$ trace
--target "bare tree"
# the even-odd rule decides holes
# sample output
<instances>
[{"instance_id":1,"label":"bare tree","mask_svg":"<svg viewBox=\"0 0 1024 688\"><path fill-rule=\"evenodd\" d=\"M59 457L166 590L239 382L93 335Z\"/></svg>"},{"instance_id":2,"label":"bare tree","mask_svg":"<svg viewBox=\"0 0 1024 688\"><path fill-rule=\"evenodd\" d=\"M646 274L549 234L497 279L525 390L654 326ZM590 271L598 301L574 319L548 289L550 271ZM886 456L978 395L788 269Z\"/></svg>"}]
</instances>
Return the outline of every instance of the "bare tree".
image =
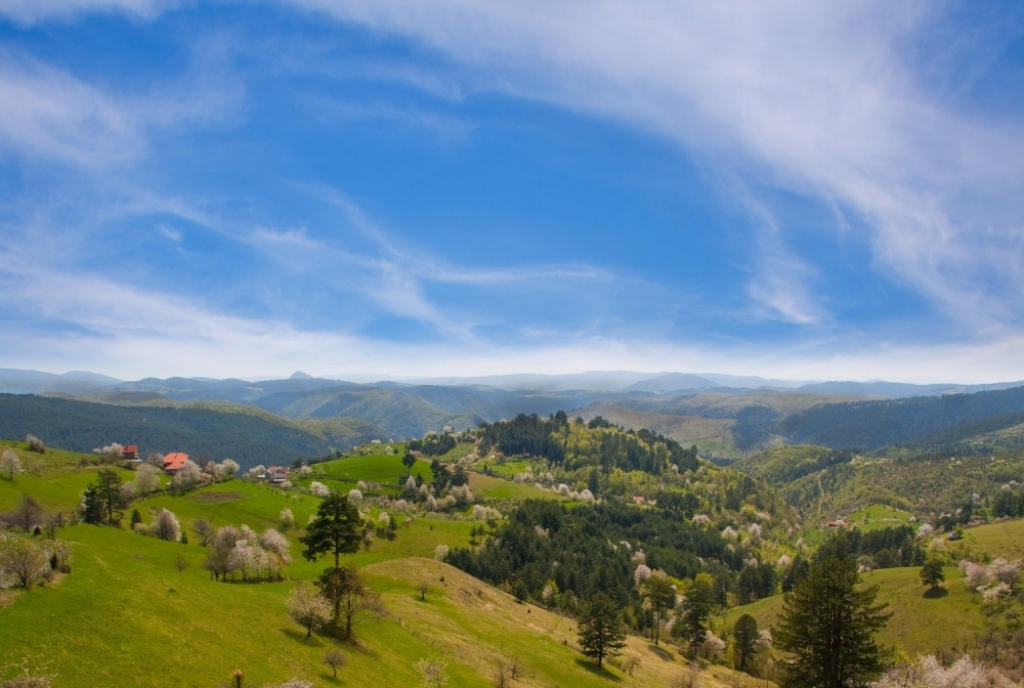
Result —
<instances>
[{"instance_id":1,"label":"bare tree","mask_svg":"<svg viewBox=\"0 0 1024 688\"><path fill-rule=\"evenodd\" d=\"M514 682L521 677L521 667L518 658L513 657L499 660L498 668L495 674L493 684L495 688L512 688Z\"/></svg>"},{"instance_id":2,"label":"bare tree","mask_svg":"<svg viewBox=\"0 0 1024 688\"><path fill-rule=\"evenodd\" d=\"M695 688L699 685L700 666L697 662L692 661L670 682L670 688Z\"/></svg>"},{"instance_id":3,"label":"bare tree","mask_svg":"<svg viewBox=\"0 0 1024 688\"><path fill-rule=\"evenodd\" d=\"M189 564L187 559L182 555L178 554L175 559L174 564L178 571L182 572L188 568Z\"/></svg>"},{"instance_id":4,"label":"bare tree","mask_svg":"<svg viewBox=\"0 0 1024 688\"><path fill-rule=\"evenodd\" d=\"M198 519L193 522L193 530L199 538L201 546L206 547L210 546L213 541L215 530L211 524L206 519Z\"/></svg>"},{"instance_id":5,"label":"bare tree","mask_svg":"<svg viewBox=\"0 0 1024 688\"><path fill-rule=\"evenodd\" d=\"M28 495L23 495L14 511L10 512L4 519L13 526L20 528L26 532L33 530L37 526L43 525L46 519L46 515L44 510L40 504L32 497Z\"/></svg>"},{"instance_id":6,"label":"bare tree","mask_svg":"<svg viewBox=\"0 0 1024 688\"><path fill-rule=\"evenodd\" d=\"M288 596L287 603L289 616L295 621L307 629L306 640L311 636L312 631L322 626L330 620L332 612L330 601L325 597L317 592L315 588L308 583L303 582L297 585Z\"/></svg>"},{"instance_id":7,"label":"bare tree","mask_svg":"<svg viewBox=\"0 0 1024 688\"><path fill-rule=\"evenodd\" d=\"M19 456L13 449L7 448L0 455L0 473L6 473L8 480L13 480L13 474L23 472Z\"/></svg>"},{"instance_id":8,"label":"bare tree","mask_svg":"<svg viewBox=\"0 0 1024 688\"><path fill-rule=\"evenodd\" d=\"M31 542L18 538L12 538L0 544L0 568L14 575L23 588L30 589L34 580L44 573L49 563L43 550Z\"/></svg>"},{"instance_id":9,"label":"bare tree","mask_svg":"<svg viewBox=\"0 0 1024 688\"><path fill-rule=\"evenodd\" d=\"M447 668L447 662L439 656L431 658L421 658L415 665L416 670L421 674L425 685L429 688L443 688L448 681Z\"/></svg>"},{"instance_id":10,"label":"bare tree","mask_svg":"<svg viewBox=\"0 0 1024 688\"><path fill-rule=\"evenodd\" d=\"M324 657L324 662L332 669L334 678L337 678L338 668L342 666L346 663L345 655L339 650L335 648L327 651Z\"/></svg>"}]
</instances>

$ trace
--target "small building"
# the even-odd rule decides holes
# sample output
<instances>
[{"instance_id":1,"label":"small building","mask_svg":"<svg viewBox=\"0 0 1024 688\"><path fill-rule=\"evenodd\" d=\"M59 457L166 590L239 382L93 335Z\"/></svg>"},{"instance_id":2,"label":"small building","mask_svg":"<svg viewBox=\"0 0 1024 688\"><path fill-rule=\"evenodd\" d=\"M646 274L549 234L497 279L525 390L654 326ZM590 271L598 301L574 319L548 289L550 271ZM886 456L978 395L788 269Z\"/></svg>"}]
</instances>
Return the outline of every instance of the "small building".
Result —
<instances>
[{"instance_id":1,"label":"small building","mask_svg":"<svg viewBox=\"0 0 1024 688\"><path fill-rule=\"evenodd\" d=\"M142 462L138 455L138 446L133 444L124 446L122 456L124 460L132 462Z\"/></svg>"},{"instance_id":2,"label":"small building","mask_svg":"<svg viewBox=\"0 0 1024 688\"><path fill-rule=\"evenodd\" d=\"M182 452L172 452L165 455L163 461L163 470L170 475L174 475L182 469L185 463L189 459L188 455Z\"/></svg>"}]
</instances>

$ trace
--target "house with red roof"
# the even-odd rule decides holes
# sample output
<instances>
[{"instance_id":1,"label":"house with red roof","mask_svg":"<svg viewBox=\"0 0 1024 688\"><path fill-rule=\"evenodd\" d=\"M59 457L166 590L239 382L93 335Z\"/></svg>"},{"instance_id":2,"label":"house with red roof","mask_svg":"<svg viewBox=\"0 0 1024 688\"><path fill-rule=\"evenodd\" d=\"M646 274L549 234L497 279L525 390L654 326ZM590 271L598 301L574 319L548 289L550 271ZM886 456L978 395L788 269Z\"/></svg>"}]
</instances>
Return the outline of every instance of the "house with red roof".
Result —
<instances>
[{"instance_id":1,"label":"house with red roof","mask_svg":"<svg viewBox=\"0 0 1024 688\"><path fill-rule=\"evenodd\" d=\"M166 473L173 475L182 469L185 463L189 459L188 455L182 452L172 452L165 455L163 461L163 468Z\"/></svg>"},{"instance_id":2,"label":"house with red roof","mask_svg":"<svg viewBox=\"0 0 1024 688\"><path fill-rule=\"evenodd\" d=\"M123 459L127 461L138 462L140 461L138 454L138 449L137 445L132 444L124 447L123 450Z\"/></svg>"}]
</instances>

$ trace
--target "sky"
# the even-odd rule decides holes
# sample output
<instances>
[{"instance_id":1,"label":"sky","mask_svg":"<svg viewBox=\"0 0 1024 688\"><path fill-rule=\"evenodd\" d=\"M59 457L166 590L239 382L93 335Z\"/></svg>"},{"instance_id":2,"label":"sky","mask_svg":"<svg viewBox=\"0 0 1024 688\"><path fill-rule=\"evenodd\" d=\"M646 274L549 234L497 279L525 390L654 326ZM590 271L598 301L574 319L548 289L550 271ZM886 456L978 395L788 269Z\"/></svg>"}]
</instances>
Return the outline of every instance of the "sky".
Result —
<instances>
[{"instance_id":1,"label":"sky","mask_svg":"<svg viewBox=\"0 0 1024 688\"><path fill-rule=\"evenodd\" d=\"M0 367L60 372L84 370L120 377L275 377L295 372L342 377L465 376L610 370L710 372L791 379L982 383L1024 379L1024 7L1020 3L659 1L265 0L261 2L162 0L5 0L0 3Z\"/></svg>"}]
</instances>

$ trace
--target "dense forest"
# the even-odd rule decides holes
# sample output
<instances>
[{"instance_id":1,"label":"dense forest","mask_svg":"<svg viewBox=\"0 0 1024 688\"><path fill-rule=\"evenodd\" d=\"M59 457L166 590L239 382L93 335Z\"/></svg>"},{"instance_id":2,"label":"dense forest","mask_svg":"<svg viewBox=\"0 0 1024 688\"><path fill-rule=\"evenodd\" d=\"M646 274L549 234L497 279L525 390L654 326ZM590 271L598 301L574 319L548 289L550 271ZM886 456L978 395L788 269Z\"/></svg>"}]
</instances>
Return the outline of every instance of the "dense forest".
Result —
<instances>
[{"instance_id":1,"label":"dense forest","mask_svg":"<svg viewBox=\"0 0 1024 688\"><path fill-rule=\"evenodd\" d=\"M699 466L696 447L685 449L676 441L646 429L636 430L625 430L612 425L599 416L585 424L581 422L570 422L564 411L560 411L547 420L534 415L519 414L514 420L481 425L478 435L480 439L479 453L486 454L494 447L506 455L520 455L543 458L568 470L573 470L587 466L598 466L606 472L614 468L630 471L636 470L657 475L673 466L679 471L696 470Z\"/></svg>"},{"instance_id":2,"label":"dense forest","mask_svg":"<svg viewBox=\"0 0 1024 688\"><path fill-rule=\"evenodd\" d=\"M778 430L790 443L819 445L832 448L857 448L872 450L891 445L938 442L947 443L968 438L977 431L988 431L1024 422L1024 386L1005 390L881 401L862 401L838 404L823 404L785 418L778 423ZM986 419L991 421L980 426L974 424Z\"/></svg>"},{"instance_id":3,"label":"dense forest","mask_svg":"<svg viewBox=\"0 0 1024 688\"><path fill-rule=\"evenodd\" d=\"M635 603L639 600L634 575L639 561L652 569L661 569L674 578L691 578L701 571L714 571L731 589L734 576L753 555L742 545L731 544L718 530L704 528L679 518L677 513L664 509L640 510L628 505L613 503L571 507L547 500L529 500L519 505L512 516L479 550L455 549L449 553L447 561L470 574L497 585L508 583L518 595L541 599L545 585L553 581L560 592L572 592L577 599L588 599L598 591L606 592L623 605Z\"/></svg>"},{"instance_id":4,"label":"dense forest","mask_svg":"<svg viewBox=\"0 0 1024 688\"><path fill-rule=\"evenodd\" d=\"M22 438L28 434L39 436L50 445L86 453L113 442L138 445L140 453L182 451L193 457L218 461L229 457L234 459L245 469L259 464L290 463L297 458L312 459L332 453L332 447L318 437L290 425L275 423L256 415L200 409L120 406L29 395L0 394L0 437Z\"/></svg>"}]
</instances>

